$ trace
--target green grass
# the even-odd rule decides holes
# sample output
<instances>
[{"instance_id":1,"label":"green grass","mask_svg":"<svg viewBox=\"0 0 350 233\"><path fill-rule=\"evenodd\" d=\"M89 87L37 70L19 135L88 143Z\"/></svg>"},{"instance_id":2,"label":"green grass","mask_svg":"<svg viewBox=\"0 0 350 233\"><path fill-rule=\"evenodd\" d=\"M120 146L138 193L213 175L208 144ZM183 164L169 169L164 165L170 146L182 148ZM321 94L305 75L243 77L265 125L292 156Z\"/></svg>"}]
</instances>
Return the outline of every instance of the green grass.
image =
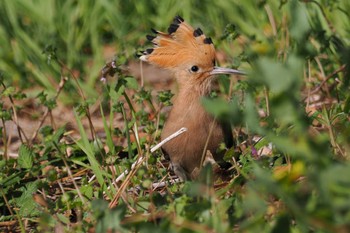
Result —
<instances>
[{"instance_id":1,"label":"green grass","mask_svg":"<svg viewBox=\"0 0 350 233\"><path fill-rule=\"evenodd\" d=\"M237 1L233 0L201 1L45 1L4 0L0 2L0 87L1 105L0 184L0 230L20 232L51 232L55 230L69 232L106 231L125 232L350 232L350 120L349 68L350 58L350 1ZM157 92L148 84L141 86L140 81L125 71L126 64L136 60L135 53L147 47L145 36L153 28L165 31L176 13L211 37L223 58L218 60L222 66L240 67L250 74L238 80L220 79L219 98L202 99L207 111L232 123L237 147L228 149L224 157L234 165L234 172L228 181L214 180L210 168L204 167L199 181L173 184L161 151L151 152L151 148L159 142L161 130L166 116L162 110L171 103L172 94L166 90ZM114 58L105 51L112 48L115 53L116 68L110 68L106 85L99 81L102 67ZM23 132L24 124L33 124L34 128L30 134ZM54 112L61 110L66 119L56 118ZM166 181L165 186L153 188L152 183ZM13 130L3 126L12 122L18 125ZM139 158L142 163L132 167ZM127 174L120 176L127 169Z\"/></svg>"}]
</instances>

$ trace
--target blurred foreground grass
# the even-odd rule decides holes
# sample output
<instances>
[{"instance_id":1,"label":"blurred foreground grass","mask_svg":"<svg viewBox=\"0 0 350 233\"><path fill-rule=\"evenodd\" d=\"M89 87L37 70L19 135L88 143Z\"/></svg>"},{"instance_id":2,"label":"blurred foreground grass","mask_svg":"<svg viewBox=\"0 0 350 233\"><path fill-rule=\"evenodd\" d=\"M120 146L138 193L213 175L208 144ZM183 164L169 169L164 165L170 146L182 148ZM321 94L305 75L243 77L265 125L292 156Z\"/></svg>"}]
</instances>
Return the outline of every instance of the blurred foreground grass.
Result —
<instances>
[{"instance_id":1,"label":"blurred foreground grass","mask_svg":"<svg viewBox=\"0 0 350 233\"><path fill-rule=\"evenodd\" d=\"M140 231L179 232L350 232L350 166L349 162L350 140L349 114L350 104L349 80L350 46L350 1L345 1L163 1L32 1L0 1L1 138L0 183L1 231L42 232L60 231L75 232ZM219 98L202 100L207 110L217 116L229 120L234 126L236 147L227 150L226 159L234 164L234 174L225 181L214 181L209 169L203 169L203 178L198 181L174 184L160 151L151 153L150 148L157 144L165 115L163 109L170 104L171 93L167 91L156 91L129 74L125 69L137 51L147 47L145 37L152 27L164 31L177 13L194 26L200 26L207 35L212 37L218 50L218 60L225 65L247 70L250 74L245 80L221 80ZM100 69L114 57L117 65L110 70L118 78L109 78L104 86L99 81ZM63 102L71 112L65 112L68 125L57 125L53 113ZM20 126L26 118L43 126L31 135L24 134ZM14 153L8 150L14 141L20 142L19 150ZM16 138L5 125L12 122L15 126ZM133 168L130 164L140 158L145 162ZM115 181L125 169L130 171L128 175ZM164 182L160 188L151 183Z\"/></svg>"}]
</instances>

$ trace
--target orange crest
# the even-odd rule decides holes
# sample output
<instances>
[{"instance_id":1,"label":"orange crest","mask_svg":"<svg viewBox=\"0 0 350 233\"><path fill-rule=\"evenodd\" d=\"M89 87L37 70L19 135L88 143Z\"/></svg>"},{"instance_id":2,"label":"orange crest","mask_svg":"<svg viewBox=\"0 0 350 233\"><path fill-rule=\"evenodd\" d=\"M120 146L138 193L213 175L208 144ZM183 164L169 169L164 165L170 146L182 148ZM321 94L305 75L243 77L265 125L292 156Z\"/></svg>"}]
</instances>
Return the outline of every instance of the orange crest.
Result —
<instances>
[{"instance_id":1,"label":"orange crest","mask_svg":"<svg viewBox=\"0 0 350 233\"><path fill-rule=\"evenodd\" d=\"M152 29L156 36L147 35L147 39L154 44L154 48L151 48L144 51L140 57L141 60L149 62L162 68L171 69L187 66L194 63L200 67L214 67L215 63L215 50L211 38L205 36L200 28L194 29L183 20L180 16L176 16L168 29L168 33L160 32Z\"/></svg>"}]
</instances>

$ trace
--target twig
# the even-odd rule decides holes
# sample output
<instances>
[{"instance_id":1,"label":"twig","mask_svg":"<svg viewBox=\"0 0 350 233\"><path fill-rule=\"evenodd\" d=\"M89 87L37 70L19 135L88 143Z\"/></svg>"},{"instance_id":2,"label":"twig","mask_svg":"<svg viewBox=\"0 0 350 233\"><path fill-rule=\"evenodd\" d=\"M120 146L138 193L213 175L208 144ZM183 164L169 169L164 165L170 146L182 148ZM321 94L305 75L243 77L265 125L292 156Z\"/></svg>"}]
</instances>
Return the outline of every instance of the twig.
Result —
<instances>
[{"instance_id":1,"label":"twig","mask_svg":"<svg viewBox=\"0 0 350 233\"><path fill-rule=\"evenodd\" d=\"M151 148L150 152L152 153L154 152L166 143L183 133L187 131L187 128L184 127L169 136L153 147ZM127 175L129 171L127 170L126 170L118 176L114 182L115 183L119 182L121 180ZM141 156L138 160L131 165L131 170L132 170L142 161L142 157Z\"/></svg>"},{"instance_id":2,"label":"twig","mask_svg":"<svg viewBox=\"0 0 350 233\"><path fill-rule=\"evenodd\" d=\"M264 8L265 8L267 14L270 22L274 37L275 36L277 35L276 23L274 18L273 15L272 11L269 5L266 4Z\"/></svg>"},{"instance_id":3,"label":"twig","mask_svg":"<svg viewBox=\"0 0 350 233\"><path fill-rule=\"evenodd\" d=\"M213 121L210 126L209 131L209 133L206 140L202 154L200 164L200 170L202 169L203 165L204 162L207 155L207 149L209 142L211 136L215 125L215 121Z\"/></svg>"},{"instance_id":4,"label":"twig","mask_svg":"<svg viewBox=\"0 0 350 233\"><path fill-rule=\"evenodd\" d=\"M62 70L64 69L68 71L72 77L76 84L78 89L78 91L80 95L84 102L85 104L86 102L86 98L82 89L78 81L77 76L76 78L72 70L65 65L61 60L57 60L58 64L60 65ZM96 136L95 130L91 119L91 117L90 110L88 105L85 106L85 111L89 124L91 136L94 141Z\"/></svg>"},{"instance_id":5,"label":"twig","mask_svg":"<svg viewBox=\"0 0 350 233\"><path fill-rule=\"evenodd\" d=\"M14 215L14 212L13 212L6 196L5 193L4 193L2 188L0 188L0 189L3 199L4 200L7 207L9 211L12 216Z\"/></svg>"},{"instance_id":6,"label":"twig","mask_svg":"<svg viewBox=\"0 0 350 233\"><path fill-rule=\"evenodd\" d=\"M265 85L264 87L264 93L266 105L266 115L269 116L270 116L270 111L269 96L269 91Z\"/></svg>"},{"instance_id":7,"label":"twig","mask_svg":"<svg viewBox=\"0 0 350 233\"><path fill-rule=\"evenodd\" d=\"M343 71L344 69L345 71L346 65L343 65L336 70L327 76L326 79L323 80L320 85L318 85L315 89L311 91L311 95L314 94L320 90L323 85L335 75L338 73Z\"/></svg>"},{"instance_id":8,"label":"twig","mask_svg":"<svg viewBox=\"0 0 350 233\"><path fill-rule=\"evenodd\" d=\"M38 125L37 130L35 130L30 141L30 144L35 140L37 136L40 129L44 123L45 120L50 112L50 111L49 107L47 107L44 114L42 119L39 124L39 127ZM56 93L54 97L55 102L56 101L63 88L65 84L68 79L67 77L62 76L58 87L57 88Z\"/></svg>"},{"instance_id":9,"label":"twig","mask_svg":"<svg viewBox=\"0 0 350 233\"><path fill-rule=\"evenodd\" d=\"M144 61L140 60L140 70L141 78L141 82L140 86L143 88L144 87L144 83L143 68L143 62Z\"/></svg>"},{"instance_id":10,"label":"twig","mask_svg":"<svg viewBox=\"0 0 350 233\"><path fill-rule=\"evenodd\" d=\"M3 140L4 150L3 154L4 156L4 160L8 160L9 159L8 150L7 136L7 132L5 124L5 121L2 117L1 119L3 127Z\"/></svg>"},{"instance_id":11,"label":"twig","mask_svg":"<svg viewBox=\"0 0 350 233\"><path fill-rule=\"evenodd\" d=\"M125 177L127 175L128 175L118 190L112 201L110 202L109 207L111 208L115 206L121 194L125 189L128 183L127 181L131 179L132 175L134 175L138 168L146 157L141 155L137 160L137 161L133 163L131 167L131 171L126 170L120 175L117 178L113 183L114 184L115 184ZM187 128L184 127L179 130L168 137L152 148L151 149L151 153L152 153L158 149L163 145L181 134L187 131Z\"/></svg>"},{"instance_id":12,"label":"twig","mask_svg":"<svg viewBox=\"0 0 350 233\"><path fill-rule=\"evenodd\" d=\"M310 87L307 87L307 98L306 109L308 109L310 104L310 97L311 93L310 95L311 90ZM308 60L308 81L310 84L311 80L311 63L309 58ZM307 71L304 71L304 75L306 76L305 72Z\"/></svg>"},{"instance_id":13,"label":"twig","mask_svg":"<svg viewBox=\"0 0 350 233\"><path fill-rule=\"evenodd\" d=\"M65 166L67 170L68 175L70 178L77 192L77 193L83 204L85 204L85 201L83 197L77 184L78 183L76 183L71 170L70 167L69 167L65 157L67 155L61 151L58 145L54 142L53 144L56 148L58 150L59 154L61 157L62 161L63 161Z\"/></svg>"},{"instance_id":14,"label":"twig","mask_svg":"<svg viewBox=\"0 0 350 233\"><path fill-rule=\"evenodd\" d=\"M179 178L174 178L176 179L171 179L168 181L163 181L155 183L152 184L152 187L154 190L158 188L162 188L165 187L168 182L171 182L169 183L174 184L179 182L182 180Z\"/></svg>"},{"instance_id":15,"label":"twig","mask_svg":"<svg viewBox=\"0 0 350 233\"><path fill-rule=\"evenodd\" d=\"M163 140L155 146L150 149L151 153L152 153L158 149L166 143L183 133L187 131L187 128L183 127L182 128L168 137Z\"/></svg>"},{"instance_id":16,"label":"twig","mask_svg":"<svg viewBox=\"0 0 350 233\"><path fill-rule=\"evenodd\" d=\"M171 179L168 181L163 181L152 183L152 187L153 191L157 189L165 187L167 184L168 183L174 184L179 182L182 180L179 178L174 178L176 179ZM127 190L131 192L138 191L141 189L140 186L136 186L138 187L132 188L129 190Z\"/></svg>"},{"instance_id":17,"label":"twig","mask_svg":"<svg viewBox=\"0 0 350 233\"><path fill-rule=\"evenodd\" d=\"M322 15L326 21L329 27L329 28L332 32L334 35L336 32L336 30L334 26L331 22L324 10L321 4L318 2L314 0L313 0L309 2L314 3L319 7L319 8L321 12ZM304 0L304 2L308 3L307 2L307 1Z\"/></svg>"},{"instance_id":18,"label":"twig","mask_svg":"<svg viewBox=\"0 0 350 233\"><path fill-rule=\"evenodd\" d=\"M28 142L28 139L25 134L22 128L23 127L20 127L17 115L17 113L16 109L15 104L11 95L8 96L11 103L11 107L13 111L13 121L15 124L16 125L19 137L19 138L22 144L24 142L22 136L22 134L26 142ZM2 86L6 89L6 85L1 81ZM5 128L5 125L4 126Z\"/></svg>"}]
</instances>

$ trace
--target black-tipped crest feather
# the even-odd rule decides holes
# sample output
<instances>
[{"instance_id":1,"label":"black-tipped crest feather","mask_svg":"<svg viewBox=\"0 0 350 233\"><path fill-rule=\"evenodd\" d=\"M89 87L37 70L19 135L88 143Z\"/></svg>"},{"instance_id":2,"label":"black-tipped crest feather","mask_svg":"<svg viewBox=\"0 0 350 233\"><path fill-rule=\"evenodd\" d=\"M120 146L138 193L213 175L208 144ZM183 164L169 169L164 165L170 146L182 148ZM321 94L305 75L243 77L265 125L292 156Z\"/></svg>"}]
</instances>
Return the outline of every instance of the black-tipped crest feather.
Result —
<instances>
[{"instance_id":1,"label":"black-tipped crest feather","mask_svg":"<svg viewBox=\"0 0 350 233\"><path fill-rule=\"evenodd\" d=\"M213 44L213 43L210 37L206 37L208 38L205 38L203 42L205 43L203 44Z\"/></svg>"},{"instance_id":2,"label":"black-tipped crest feather","mask_svg":"<svg viewBox=\"0 0 350 233\"><path fill-rule=\"evenodd\" d=\"M150 35L146 35L146 37L148 41L152 41L155 37L155 36Z\"/></svg>"},{"instance_id":3,"label":"black-tipped crest feather","mask_svg":"<svg viewBox=\"0 0 350 233\"><path fill-rule=\"evenodd\" d=\"M184 22L184 20L181 16L177 15L178 16L175 16L173 20L173 24L179 24L183 22Z\"/></svg>"},{"instance_id":4,"label":"black-tipped crest feather","mask_svg":"<svg viewBox=\"0 0 350 233\"><path fill-rule=\"evenodd\" d=\"M199 28L198 27L195 31L194 29L193 35L196 37L203 35L203 31Z\"/></svg>"},{"instance_id":5,"label":"black-tipped crest feather","mask_svg":"<svg viewBox=\"0 0 350 233\"><path fill-rule=\"evenodd\" d=\"M177 32L175 31L179 28L179 24L171 24L168 29L168 33L171 34L175 32Z\"/></svg>"}]
</instances>

